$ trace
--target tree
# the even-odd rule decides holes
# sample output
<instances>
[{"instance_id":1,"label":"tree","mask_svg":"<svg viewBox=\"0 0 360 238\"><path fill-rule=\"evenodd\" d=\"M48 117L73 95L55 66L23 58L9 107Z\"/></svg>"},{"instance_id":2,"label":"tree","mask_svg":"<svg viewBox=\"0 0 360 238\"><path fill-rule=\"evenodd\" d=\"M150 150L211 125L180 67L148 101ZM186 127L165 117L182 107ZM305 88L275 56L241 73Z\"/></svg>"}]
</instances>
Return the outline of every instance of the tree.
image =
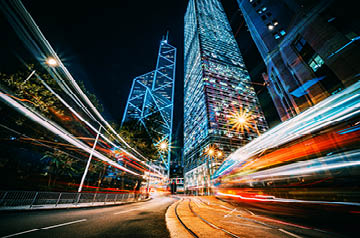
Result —
<instances>
[{"instance_id":1,"label":"tree","mask_svg":"<svg viewBox=\"0 0 360 238\"><path fill-rule=\"evenodd\" d=\"M12 97L18 100L30 103L30 106L39 111L51 119L55 115L64 116L64 111L61 102L48 90L45 87L34 75L30 78L28 78L31 71L20 71L13 74L8 75L0 72L0 78L1 82L5 84L8 89L13 92ZM39 72L41 78L50 86L55 86L56 84L55 80L52 79L50 75L41 73ZM30 70L32 70L34 66L30 66Z\"/></svg>"},{"instance_id":2,"label":"tree","mask_svg":"<svg viewBox=\"0 0 360 238\"><path fill-rule=\"evenodd\" d=\"M48 185L49 189L50 187L55 185L57 180L60 176L72 178L80 172L81 171L75 170L76 166L72 166L78 161L67 154L63 152L58 150L54 150L53 152L45 152L45 154L40 160L44 161L47 165L45 175L48 176Z\"/></svg>"},{"instance_id":3,"label":"tree","mask_svg":"<svg viewBox=\"0 0 360 238\"><path fill-rule=\"evenodd\" d=\"M156 160L158 159L158 155L156 147L155 147L151 138L147 131L141 123L135 120L130 120L125 122L124 122L119 132L119 135L129 144L141 153L146 157L151 160Z\"/></svg>"},{"instance_id":4,"label":"tree","mask_svg":"<svg viewBox=\"0 0 360 238\"><path fill-rule=\"evenodd\" d=\"M79 80L77 83L81 89L86 95L94 106L95 106L100 113L102 113L104 110L104 108L95 94L91 93L87 90L83 81Z\"/></svg>"}]
</instances>

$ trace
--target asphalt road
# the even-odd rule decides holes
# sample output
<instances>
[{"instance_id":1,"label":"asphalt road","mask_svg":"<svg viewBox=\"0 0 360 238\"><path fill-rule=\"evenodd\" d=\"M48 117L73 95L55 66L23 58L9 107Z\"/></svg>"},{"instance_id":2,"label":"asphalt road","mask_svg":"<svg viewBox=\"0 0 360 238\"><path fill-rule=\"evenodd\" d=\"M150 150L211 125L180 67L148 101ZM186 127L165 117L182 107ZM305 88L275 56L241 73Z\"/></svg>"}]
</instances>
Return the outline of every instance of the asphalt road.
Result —
<instances>
[{"instance_id":1,"label":"asphalt road","mask_svg":"<svg viewBox=\"0 0 360 238\"><path fill-rule=\"evenodd\" d=\"M319 230L326 231L332 237L359 237L358 231L360 218L360 208L357 206L352 206L337 204L324 204L292 203L261 202L248 201L234 202L234 200L228 200L234 205L242 209L250 211L259 216L263 216L278 220L311 228L313 230Z\"/></svg>"},{"instance_id":2,"label":"asphalt road","mask_svg":"<svg viewBox=\"0 0 360 238\"><path fill-rule=\"evenodd\" d=\"M304 220L298 218L300 216L305 216L310 214L300 214L293 213L291 214L299 219L295 222L290 216L282 216L279 218L278 214L283 214L288 208L275 205L273 210L269 210L265 207L261 209L256 209L245 204L233 204L221 201L213 197L188 197L184 196L182 200L176 203L177 211L178 215L187 228L189 229L199 237L207 237L218 238L227 237L256 238L260 237L273 238L313 238L317 237L322 238L331 238L358 237L354 234L348 236L347 234L334 232L330 229L332 224L328 224L327 229L318 229L314 224L314 218L308 216L306 220L309 220L312 225L304 225ZM175 236L179 231L175 225L169 227L171 233ZM175 205L170 207L171 212ZM189 237L187 236L177 236L180 237ZM262 209L267 212L262 212Z\"/></svg>"},{"instance_id":3,"label":"asphalt road","mask_svg":"<svg viewBox=\"0 0 360 238\"><path fill-rule=\"evenodd\" d=\"M107 238L124 237L154 237L158 238L165 237L169 237L169 233L166 227L165 214L167 207L177 200L169 197L156 197L149 201L118 206L95 208L87 208L59 210L35 211L4 213L0 213L0 238L9 237L34 237L39 238L44 237L79 238L84 237L88 238L95 237Z\"/></svg>"}]
</instances>

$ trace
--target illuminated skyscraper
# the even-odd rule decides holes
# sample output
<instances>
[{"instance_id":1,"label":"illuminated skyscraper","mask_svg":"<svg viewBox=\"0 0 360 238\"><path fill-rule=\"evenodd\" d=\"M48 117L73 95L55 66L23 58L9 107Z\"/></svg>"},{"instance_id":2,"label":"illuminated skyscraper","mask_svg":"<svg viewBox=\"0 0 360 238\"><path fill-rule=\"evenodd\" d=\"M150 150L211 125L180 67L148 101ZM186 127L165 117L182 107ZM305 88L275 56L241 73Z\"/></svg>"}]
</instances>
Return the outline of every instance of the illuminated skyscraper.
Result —
<instances>
[{"instance_id":1,"label":"illuminated skyscraper","mask_svg":"<svg viewBox=\"0 0 360 238\"><path fill-rule=\"evenodd\" d=\"M185 40L184 57L185 68L184 91L184 167L187 190L196 185L190 181L199 174L209 173L225 157L235 149L251 140L267 129L267 125L254 90L250 82L250 78L244 63L230 26L220 1L216 0L190 0L186 11L184 33Z\"/></svg>"},{"instance_id":2,"label":"illuminated skyscraper","mask_svg":"<svg viewBox=\"0 0 360 238\"><path fill-rule=\"evenodd\" d=\"M176 53L176 48L168 44L167 37L161 41L156 67L155 70L135 78L133 82L123 117L122 124L127 121L131 120L136 121L145 128L150 136L151 136L155 146L159 149L159 154L162 164L167 172L169 172L170 160L170 147L173 122L173 110L174 88L175 75Z\"/></svg>"}]
</instances>

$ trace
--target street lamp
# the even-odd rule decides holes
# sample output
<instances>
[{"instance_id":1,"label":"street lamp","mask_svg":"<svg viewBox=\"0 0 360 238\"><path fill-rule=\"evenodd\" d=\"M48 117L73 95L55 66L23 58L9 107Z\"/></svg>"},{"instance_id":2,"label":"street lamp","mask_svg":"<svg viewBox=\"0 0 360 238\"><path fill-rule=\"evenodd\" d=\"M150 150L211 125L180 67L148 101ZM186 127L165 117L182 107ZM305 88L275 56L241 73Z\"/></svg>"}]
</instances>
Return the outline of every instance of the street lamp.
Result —
<instances>
[{"instance_id":1,"label":"street lamp","mask_svg":"<svg viewBox=\"0 0 360 238\"><path fill-rule=\"evenodd\" d=\"M207 154L211 157L214 155L215 151L213 148L209 148L209 151L208 149Z\"/></svg>"},{"instance_id":2,"label":"street lamp","mask_svg":"<svg viewBox=\"0 0 360 238\"><path fill-rule=\"evenodd\" d=\"M58 66L58 61L52 57L48 57L45 62L47 62L45 63L51 67L55 67Z\"/></svg>"},{"instance_id":3,"label":"street lamp","mask_svg":"<svg viewBox=\"0 0 360 238\"><path fill-rule=\"evenodd\" d=\"M246 121L245 117L241 115L237 115L235 119L239 124L244 124Z\"/></svg>"},{"instance_id":4,"label":"street lamp","mask_svg":"<svg viewBox=\"0 0 360 238\"><path fill-rule=\"evenodd\" d=\"M162 138L164 139L159 140L156 144L157 149L161 159L162 159L165 165L165 167L167 167L168 178L170 178L170 159L169 142L166 138ZM167 156L167 166L164 158L164 157L166 158Z\"/></svg>"},{"instance_id":5,"label":"street lamp","mask_svg":"<svg viewBox=\"0 0 360 238\"><path fill-rule=\"evenodd\" d=\"M162 141L159 145L159 150L162 151L166 151L168 146L168 145L167 141Z\"/></svg>"}]
</instances>

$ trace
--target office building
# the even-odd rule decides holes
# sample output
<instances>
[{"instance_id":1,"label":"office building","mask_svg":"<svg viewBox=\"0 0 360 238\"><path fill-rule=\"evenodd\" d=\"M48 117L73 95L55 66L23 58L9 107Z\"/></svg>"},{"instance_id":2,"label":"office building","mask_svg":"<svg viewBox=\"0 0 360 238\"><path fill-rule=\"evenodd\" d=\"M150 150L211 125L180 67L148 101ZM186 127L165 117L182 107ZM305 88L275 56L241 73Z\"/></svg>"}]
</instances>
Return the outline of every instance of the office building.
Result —
<instances>
[{"instance_id":1,"label":"office building","mask_svg":"<svg viewBox=\"0 0 360 238\"><path fill-rule=\"evenodd\" d=\"M203 192L209 187L209 178L211 174L227 155L239 147L245 144L267 129L267 125L249 76L222 5L219 0L190 0L185 14L184 39L185 43L184 52L184 155L185 189L190 190L195 188Z\"/></svg>"},{"instance_id":2,"label":"office building","mask_svg":"<svg viewBox=\"0 0 360 238\"><path fill-rule=\"evenodd\" d=\"M252 37L267 67L267 72L263 76L268 85L268 89L276 107L280 118L284 121L298 114L328 97L339 92L360 79L360 75L360 43L360 20L357 16L357 10L351 3L337 0L304 1L294 0L279 0L275 1L265 0L238 0L239 6Z\"/></svg>"}]
</instances>

